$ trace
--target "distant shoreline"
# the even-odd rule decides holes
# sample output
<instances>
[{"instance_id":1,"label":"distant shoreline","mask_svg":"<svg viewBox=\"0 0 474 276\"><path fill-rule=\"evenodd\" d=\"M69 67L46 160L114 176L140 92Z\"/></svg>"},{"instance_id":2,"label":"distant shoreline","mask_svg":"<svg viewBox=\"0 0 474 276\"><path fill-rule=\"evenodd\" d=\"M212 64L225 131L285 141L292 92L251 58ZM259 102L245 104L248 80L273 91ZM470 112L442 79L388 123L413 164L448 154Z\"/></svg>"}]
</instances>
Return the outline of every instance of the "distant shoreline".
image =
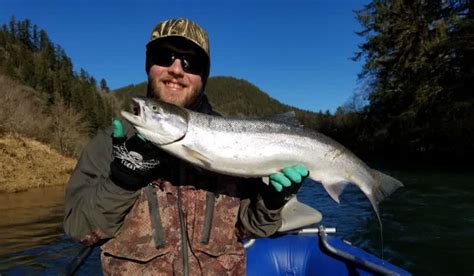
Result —
<instances>
[{"instance_id":1,"label":"distant shoreline","mask_svg":"<svg viewBox=\"0 0 474 276\"><path fill-rule=\"evenodd\" d=\"M25 191L34 188L65 185L69 179L70 175L76 164L76 160L62 155L47 145L30 138L27 138L17 134L8 133L0 135L0 193L12 193Z\"/></svg>"}]
</instances>

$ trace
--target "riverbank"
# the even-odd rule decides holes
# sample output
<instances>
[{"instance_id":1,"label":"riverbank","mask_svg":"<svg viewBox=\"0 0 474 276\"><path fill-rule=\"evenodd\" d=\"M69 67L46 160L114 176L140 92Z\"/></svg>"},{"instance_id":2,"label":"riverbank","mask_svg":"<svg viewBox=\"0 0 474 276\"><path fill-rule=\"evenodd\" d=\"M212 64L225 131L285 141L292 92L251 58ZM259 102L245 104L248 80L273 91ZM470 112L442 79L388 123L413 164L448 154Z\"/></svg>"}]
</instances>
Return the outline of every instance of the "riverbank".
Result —
<instances>
[{"instance_id":1,"label":"riverbank","mask_svg":"<svg viewBox=\"0 0 474 276\"><path fill-rule=\"evenodd\" d=\"M21 192L33 188L65 185L76 163L75 159L63 156L59 153L48 146L32 139L15 134L0 135L0 193L9 192Z\"/></svg>"}]
</instances>

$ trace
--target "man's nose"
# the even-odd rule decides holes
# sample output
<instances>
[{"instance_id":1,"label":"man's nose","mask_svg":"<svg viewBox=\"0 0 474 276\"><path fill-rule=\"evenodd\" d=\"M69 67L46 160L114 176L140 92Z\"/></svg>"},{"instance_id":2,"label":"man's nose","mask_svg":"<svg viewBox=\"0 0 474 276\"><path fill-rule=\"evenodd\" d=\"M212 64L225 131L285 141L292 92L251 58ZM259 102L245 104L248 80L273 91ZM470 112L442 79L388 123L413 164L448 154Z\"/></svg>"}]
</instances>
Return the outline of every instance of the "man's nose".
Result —
<instances>
[{"instance_id":1,"label":"man's nose","mask_svg":"<svg viewBox=\"0 0 474 276\"><path fill-rule=\"evenodd\" d=\"M171 65L170 65L168 69L170 73L172 73L176 75L183 75L184 73L184 71L182 67L181 59L175 59Z\"/></svg>"}]
</instances>

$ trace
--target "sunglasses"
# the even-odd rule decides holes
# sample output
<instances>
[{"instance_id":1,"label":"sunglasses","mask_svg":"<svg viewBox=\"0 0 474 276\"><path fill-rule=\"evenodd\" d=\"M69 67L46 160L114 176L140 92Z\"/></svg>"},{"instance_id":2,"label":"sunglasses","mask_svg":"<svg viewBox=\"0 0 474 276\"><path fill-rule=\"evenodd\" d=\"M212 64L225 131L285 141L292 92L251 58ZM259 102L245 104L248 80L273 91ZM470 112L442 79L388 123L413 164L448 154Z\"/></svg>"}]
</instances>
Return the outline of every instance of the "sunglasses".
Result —
<instances>
[{"instance_id":1,"label":"sunglasses","mask_svg":"<svg viewBox=\"0 0 474 276\"><path fill-rule=\"evenodd\" d=\"M158 48L153 51L150 57L150 62L152 64L164 67L168 67L172 65L176 59L181 60L181 65L184 71L184 72L192 74L201 75L204 73L206 66L206 61L202 58L195 54L190 53L186 54L180 53L167 48Z\"/></svg>"}]
</instances>

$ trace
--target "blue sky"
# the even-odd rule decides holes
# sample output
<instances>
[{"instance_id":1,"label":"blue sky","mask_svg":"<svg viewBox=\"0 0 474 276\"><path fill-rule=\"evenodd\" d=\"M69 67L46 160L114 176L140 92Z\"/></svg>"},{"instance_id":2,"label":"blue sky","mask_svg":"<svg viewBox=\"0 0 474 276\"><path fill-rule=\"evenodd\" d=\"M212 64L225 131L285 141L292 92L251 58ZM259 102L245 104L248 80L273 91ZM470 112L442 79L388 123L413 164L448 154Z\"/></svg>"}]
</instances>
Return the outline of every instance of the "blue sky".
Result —
<instances>
[{"instance_id":1,"label":"blue sky","mask_svg":"<svg viewBox=\"0 0 474 276\"><path fill-rule=\"evenodd\" d=\"M363 63L350 60L363 40L354 33L361 29L352 11L361 9L369 1L349 0L318 1L314 0L242 0L238 1L184 0L167 1L155 0L144 1L106 0L102 1L70 0L0 0L0 23L7 23L12 14L17 20L28 19L48 33L53 42L62 46L73 61L76 72L82 67L98 80L105 78L112 89L145 81L144 60L144 49L152 28L157 22L174 17L187 17L195 21L208 31L211 43L211 76L231 76L249 81L274 98L286 104L313 111L326 110L335 111L337 107L345 103L359 88L357 77Z\"/></svg>"}]
</instances>

